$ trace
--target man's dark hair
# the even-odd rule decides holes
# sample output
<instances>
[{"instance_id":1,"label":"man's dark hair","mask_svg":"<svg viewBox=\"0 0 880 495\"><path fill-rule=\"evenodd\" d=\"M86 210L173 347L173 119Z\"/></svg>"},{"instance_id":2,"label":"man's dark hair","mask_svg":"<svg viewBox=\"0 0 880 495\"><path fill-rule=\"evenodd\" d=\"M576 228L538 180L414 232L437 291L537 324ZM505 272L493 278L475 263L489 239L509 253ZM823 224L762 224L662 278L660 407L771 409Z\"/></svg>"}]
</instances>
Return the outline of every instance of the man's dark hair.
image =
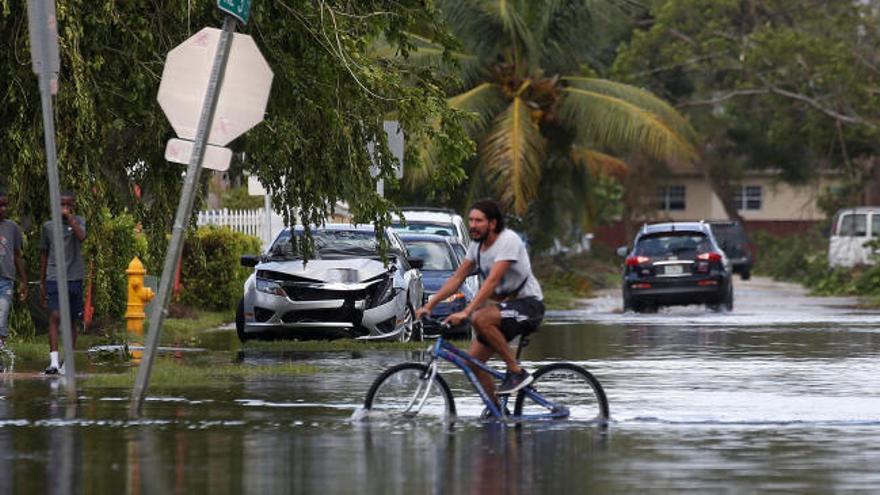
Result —
<instances>
[{"instance_id":1,"label":"man's dark hair","mask_svg":"<svg viewBox=\"0 0 880 495\"><path fill-rule=\"evenodd\" d=\"M489 221L496 220L495 233L501 233L505 228L505 223L503 214L499 203L491 199L483 199L476 202L471 206L471 210L475 209L484 213Z\"/></svg>"},{"instance_id":2,"label":"man's dark hair","mask_svg":"<svg viewBox=\"0 0 880 495\"><path fill-rule=\"evenodd\" d=\"M65 190L60 193L60 197L63 198L75 198L75 194L70 190Z\"/></svg>"}]
</instances>

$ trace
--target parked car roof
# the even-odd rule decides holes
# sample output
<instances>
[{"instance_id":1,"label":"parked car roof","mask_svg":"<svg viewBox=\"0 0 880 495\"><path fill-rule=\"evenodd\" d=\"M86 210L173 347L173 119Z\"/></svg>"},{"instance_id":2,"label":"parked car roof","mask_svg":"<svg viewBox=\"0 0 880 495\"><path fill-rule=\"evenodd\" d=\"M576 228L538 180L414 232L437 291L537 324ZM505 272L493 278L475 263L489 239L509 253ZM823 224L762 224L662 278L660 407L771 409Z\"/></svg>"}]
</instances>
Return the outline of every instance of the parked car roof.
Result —
<instances>
[{"instance_id":1,"label":"parked car roof","mask_svg":"<svg viewBox=\"0 0 880 495\"><path fill-rule=\"evenodd\" d=\"M705 233L709 231L709 227L707 223L703 222L665 222L667 223L647 224L643 226L639 233L642 234L648 234L660 232L683 231L701 232Z\"/></svg>"},{"instance_id":2,"label":"parked car roof","mask_svg":"<svg viewBox=\"0 0 880 495\"><path fill-rule=\"evenodd\" d=\"M451 243L451 241L457 241L457 239L451 239L447 236L443 236L435 234L407 233L398 233L399 237L404 241L414 241L418 240L423 241L429 241L443 243Z\"/></svg>"}]
</instances>

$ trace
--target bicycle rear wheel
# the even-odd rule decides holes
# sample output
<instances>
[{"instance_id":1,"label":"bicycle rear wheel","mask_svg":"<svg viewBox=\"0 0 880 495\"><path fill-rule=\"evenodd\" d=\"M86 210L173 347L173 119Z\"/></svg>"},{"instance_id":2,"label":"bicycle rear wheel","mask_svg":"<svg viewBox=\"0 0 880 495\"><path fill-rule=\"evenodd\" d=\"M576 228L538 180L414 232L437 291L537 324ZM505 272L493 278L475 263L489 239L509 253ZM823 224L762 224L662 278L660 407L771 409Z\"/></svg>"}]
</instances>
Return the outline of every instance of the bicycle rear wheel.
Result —
<instances>
[{"instance_id":1,"label":"bicycle rear wheel","mask_svg":"<svg viewBox=\"0 0 880 495\"><path fill-rule=\"evenodd\" d=\"M370 411L370 417L394 419L410 418L420 415L448 420L454 419L456 413L454 399L448 385L442 377L437 375L431 381L429 367L421 363L402 363L385 370L373 383L366 396L364 408Z\"/></svg>"},{"instance_id":2,"label":"bicycle rear wheel","mask_svg":"<svg viewBox=\"0 0 880 495\"><path fill-rule=\"evenodd\" d=\"M519 392L516 398L514 416L536 416L552 414L558 412L558 407L568 408L568 420L604 422L609 418L609 406L604 390L598 380L584 368L570 363L553 363L541 367L533 373L534 380L529 388L535 390L548 404L542 404L524 390Z\"/></svg>"}]
</instances>

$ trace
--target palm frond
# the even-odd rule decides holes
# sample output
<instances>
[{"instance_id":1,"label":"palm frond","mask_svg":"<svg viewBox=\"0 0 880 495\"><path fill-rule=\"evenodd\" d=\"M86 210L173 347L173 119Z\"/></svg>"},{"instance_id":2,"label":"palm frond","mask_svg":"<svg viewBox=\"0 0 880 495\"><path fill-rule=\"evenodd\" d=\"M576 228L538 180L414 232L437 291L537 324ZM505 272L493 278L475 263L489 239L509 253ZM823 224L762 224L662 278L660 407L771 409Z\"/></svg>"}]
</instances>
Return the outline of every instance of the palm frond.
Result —
<instances>
[{"instance_id":1,"label":"palm frond","mask_svg":"<svg viewBox=\"0 0 880 495\"><path fill-rule=\"evenodd\" d=\"M390 44L383 38L374 43L372 50L375 57L399 61L403 60L405 64L415 67L424 67L437 68L441 74L458 76L465 85L471 85L475 82L484 78L484 64L476 55L460 50L447 50L440 44L426 37L413 33L408 32L403 34L415 46L407 52L406 57L402 56L398 46Z\"/></svg>"},{"instance_id":2,"label":"palm frond","mask_svg":"<svg viewBox=\"0 0 880 495\"><path fill-rule=\"evenodd\" d=\"M629 171L629 164L622 160L613 156L589 148L578 146L573 146L571 153L571 157L575 163L583 163L587 168L591 175L613 177L621 179L627 175Z\"/></svg>"},{"instance_id":3,"label":"palm frond","mask_svg":"<svg viewBox=\"0 0 880 495\"><path fill-rule=\"evenodd\" d=\"M506 102L499 86L494 83L485 82L465 92L448 99L448 103L451 107L472 112L477 115L477 120L473 125L469 126L469 132L479 132L486 128L499 112L503 109Z\"/></svg>"},{"instance_id":4,"label":"palm frond","mask_svg":"<svg viewBox=\"0 0 880 495\"><path fill-rule=\"evenodd\" d=\"M544 143L538 127L533 123L527 104L517 96L505 110L493 121L493 127L482 146L481 155L482 165L500 200L517 214L522 215L528 210L528 206L537 193L541 176L540 161L543 155Z\"/></svg>"},{"instance_id":5,"label":"palm frond","mask_svg":"<svg viewBox=\"0 0 880 495\"><path fill-rule=\"evenodd\" d=\"M629 85L605 79L584 77L565 76L560 79L569 86L609 96L620 99L656 114L664 123L688 140L692 142L696 141L696 133L684 117L670 105L648 91Z\"/></svg>"},{"instance_id":6,"label":"palm frond","mask_svg":"<svg viewBox=\"0 0 880 495\"><path fill-rule=\"evenodd\" d=\"M494 60L503 52L502 47L509 44L510 39L503 26L496 17L492 16L486 6L486 0L437 0L447 24L456 36L466 47L468 51L485 60Z\"/></svg>"},{"instance_id":7,"label":"palm frond","mask_svg":"<svg viewBox=\"0 0 880 495\"><path fill-rule=\"evenodd\" d=\"M576 133L579 144L592 144L605 148L624 149L644 152L653 157L668 161L693 161L698 153L686 137L680 134L655 113L620 98L597 92L573 87L565 87L563 91L563 96L559 103L559 115L566 121L570 129Z\"/></svg>"}]
</instances>

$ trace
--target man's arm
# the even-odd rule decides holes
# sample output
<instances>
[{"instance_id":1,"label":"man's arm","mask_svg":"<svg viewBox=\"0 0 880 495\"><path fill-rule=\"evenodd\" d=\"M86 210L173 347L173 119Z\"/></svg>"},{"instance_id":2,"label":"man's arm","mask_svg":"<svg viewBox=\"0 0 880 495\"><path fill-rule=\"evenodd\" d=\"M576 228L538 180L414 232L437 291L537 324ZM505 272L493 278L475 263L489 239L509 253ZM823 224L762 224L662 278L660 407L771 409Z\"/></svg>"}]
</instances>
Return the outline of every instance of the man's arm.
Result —
<instances>
[{"instance_id":1,"label":"man's arm","mask_svg":"<svg viewBox=\"0 0 880 495\"><path fill-rule=\"evenodd\" d=\"M431 311L438 302L442 301L457 291L464 281L471 273L475 266L473 261L465 259L453 274L435 294L431 296L424 306L417 311L417 319L430 313Z\"/></svg>"},{"instance_id":2,"label":"man's arm","mask_svg":"<svg viewBox=\"0 0 880 495\"><path fill-rule=\"evenodd\" d=\"M74 214L68 214L67 219L66 217L67 222L71 227L74 235L78 241L83 242L86 236L85 229L83 225L82 226Z\"/></svg>"},{"instance_id":3,"label":"man's arm","mask_svg":"<svg viewBox=\"0 0 880 495\"><path fill-rule=\"evenodd\" d=\"M21 251L20 249L15 251L14 258L17 272L19 276L19 285L20 283L19 292L20 300L24 302L27 298L28 288L27 276Z\"/></svg>"}]
</instances>

